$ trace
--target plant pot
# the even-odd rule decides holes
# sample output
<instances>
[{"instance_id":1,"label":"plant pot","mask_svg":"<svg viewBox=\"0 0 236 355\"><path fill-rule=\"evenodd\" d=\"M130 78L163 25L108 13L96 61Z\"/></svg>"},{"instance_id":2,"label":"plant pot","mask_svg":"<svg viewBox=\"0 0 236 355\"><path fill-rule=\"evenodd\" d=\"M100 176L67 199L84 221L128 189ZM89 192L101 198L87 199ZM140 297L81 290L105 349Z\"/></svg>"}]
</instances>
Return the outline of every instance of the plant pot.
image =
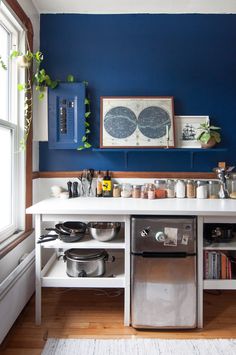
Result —
<instances>
[{"instance_id":1,"label":"plant pot","mask_svg":"<svg viewBox=\"0 0 236 355\"><path fill-rule=\"evenodd\" d=\"M211 137L209 141L206 143L201 142L201 147L204 148L211 148L215 146L216 144L215 138L213 137Z\"/></svg>"}]
</instances>

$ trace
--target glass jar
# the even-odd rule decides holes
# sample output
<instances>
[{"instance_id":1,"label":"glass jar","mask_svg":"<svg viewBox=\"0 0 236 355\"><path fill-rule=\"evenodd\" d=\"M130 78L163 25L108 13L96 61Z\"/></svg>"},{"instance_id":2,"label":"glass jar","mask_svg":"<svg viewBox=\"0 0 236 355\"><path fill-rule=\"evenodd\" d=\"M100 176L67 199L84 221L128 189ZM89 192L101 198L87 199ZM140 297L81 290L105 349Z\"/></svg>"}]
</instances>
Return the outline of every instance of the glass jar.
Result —
<instances>
[{"instance_id":1,"label":"glass jar","mask_svg":"<svg viewBox=\"0 0 236 355\"><path fill-rule=\"evenodd\" d=\"M177 180L176 185L175 183L175 188L176 198L185 198L185 181L183 180Z\"/></svg>"},{"instance_id":2,"label":"glass jar","mask_svg":"<svg viewBox=\"0 0 236 355\"><path fill-rule=\"evenodd\" d=\"M155 187L155 197L158 198L165 198L166 196L166 180L156 180L154 181Z\"/></svg>"},{"instance_id":3,"label":"glass jar","mask_svg":"<svg viewBox=\"0 0 236 355\"><path fill-rule=\"evenodd\" d=\"M167 180L166 193L167 191L167 198L175 198L175 181L170 179L171 180Z\"/></svg>"},{"instance_id":4,"label":"glass jar","mask_svg":"<svg viewBox=\"0 0 236 355\"><path fill-rule=\"evenodd\" d=\"M219 197L219 190L220 188L219 181L214 181L210 180L208 184L209 192L208 198L211 199L218 199Z\"/></svg>"},{"instance_id":5,"label":"glass jar","mask_svg":"<svg viewBox=\"0 0 236 355\"><path fill-rule=\"evenodd\" d=\"M153 184L148 184L148 199L155 199L155 185Z\"/></svg>"},{"instance_id":6,"label":"glass jar","mask_svg":"<svg viewBox=\"0 0 236 355\"><path fill-rule=\"evenodd\" d=\"M131 197L132 193L132 186L133 185L129 184L125 183L127 184L122 184L121 191L121 197L127 198Z\"/></svg>"},{"instance_id":7,"label":"glass jar","mask_svg":"<svg viewBox=\"0 0 236 355\"><path fill-rule=\"evenodd\" d=\"M196 197L199 199L206 199L208 196L208 185L206 181L199 181L201 180L197 181L196 193Z\"/></svg>"},{"instance_id":8,"label":"glass jar","mask_svg":"<svg viewBox=\"0 0 236 355\"><path fill-rule=\"evenodd\" d=\"M121 189L119 184L113 184L113 197L117 197L115 198L120 197L121 197Z\"/></svg>"},{"instance_id":9,"label":"glass jar","mask_svg":"<svg viewBox=\"0 0 236 355\"><path fill-rule=\"evenodd\" d=\"M141 192L140 197L143 199L147 199L148 197L148 184L144 184L146 185L142 185L141 188Z\"/></svg>"},{"instance_id":10,"label":"glass jar","mask_svg":"<svg viewBox=\"0 0 236 355\"><path fill-rule=\"evenodd\" d=\"M236 173L232 173L229 175L229 179L227 181L227 185L229 193L229 197L233 199L236 199Z\"/></svg>"},{"instance_id":11,"label":"glass jar","mask_svg":"<svg viewBox=\"0 0 236 355\"><path fill-rule=\"evenodd\" d=\"M187 198L195 198L196 196L196 186L194 181L192 180L188 180L186 186L186 194Z\"/></svg>"},{"instance_id":12,"label":"glass jar","mask_svg":"<svg viewBox=\"0 0 236 355\"><path fill-rule=\"evenodd\" d=\"M141 186L139 185L133 185L132 190L132 197L135 198L140 198L141 196Z\"/></svg>"}]
</instances>

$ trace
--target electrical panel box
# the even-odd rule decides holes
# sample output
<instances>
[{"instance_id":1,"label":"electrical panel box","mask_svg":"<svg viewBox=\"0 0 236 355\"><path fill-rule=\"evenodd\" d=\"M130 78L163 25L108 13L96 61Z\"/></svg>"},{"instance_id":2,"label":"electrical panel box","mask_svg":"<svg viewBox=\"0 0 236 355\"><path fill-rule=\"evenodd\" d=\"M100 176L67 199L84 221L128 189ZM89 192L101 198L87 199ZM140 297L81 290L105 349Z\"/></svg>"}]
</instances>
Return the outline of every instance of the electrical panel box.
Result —
<instances>
[{"instance_id":1,"label":"electrical panel box","mask_svg":"<svg viewBox=\"0 0 236 355\"><path fill-rule=\"evenodd\" d=\"M85 83L60 83L57 88L48 90L48 129L49 133L48 137L49 141L49 148L54 149L77 149L82 143L82 138L85 134Z\"/></svg>"}]
</instances>

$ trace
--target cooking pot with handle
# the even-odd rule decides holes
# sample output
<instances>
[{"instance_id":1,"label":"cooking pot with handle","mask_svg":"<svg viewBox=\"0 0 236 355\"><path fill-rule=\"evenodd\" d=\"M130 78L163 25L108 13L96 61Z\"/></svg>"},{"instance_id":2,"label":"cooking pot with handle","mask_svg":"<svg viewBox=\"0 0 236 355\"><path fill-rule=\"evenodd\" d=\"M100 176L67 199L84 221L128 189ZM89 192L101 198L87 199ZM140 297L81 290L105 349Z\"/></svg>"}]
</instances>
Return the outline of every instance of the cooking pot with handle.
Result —
<instances>
[{"instance_id":1,"label":"cooking pot with handle","mask_svg":"<svg viewBox=\"0 0 236 355\"><path fill-rule=\"evenodd\" d=\"M106 271L106 262L110 261L113 262L115 261L115 257L113 255L109 261L109 255L106 250L100 249L70 249L64 252L63 260L67 263L66 268L66 272L68 276L73 277L100 277L104 275Z\"/></svg>"}]
</instances>

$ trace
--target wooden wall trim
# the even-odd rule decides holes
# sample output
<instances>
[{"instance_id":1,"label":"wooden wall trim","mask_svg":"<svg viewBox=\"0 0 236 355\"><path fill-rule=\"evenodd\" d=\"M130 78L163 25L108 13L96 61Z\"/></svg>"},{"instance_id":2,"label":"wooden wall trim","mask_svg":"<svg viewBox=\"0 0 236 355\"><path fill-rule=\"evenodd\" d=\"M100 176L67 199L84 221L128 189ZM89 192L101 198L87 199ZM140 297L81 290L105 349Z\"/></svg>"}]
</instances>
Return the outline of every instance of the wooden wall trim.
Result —
<instances>
[{"instance_id":1,"label":"wooden wall trim","mask_svg":"<svg viewBox=\"0 0 236 355\"><path fill-rule=\"evenodd\" d=\"M111 172L111 176L114 178L171 178L176 179L174 178L185 179L212 179L217 177L214 173L209 172L133 172L120 172ZM80 171L57 171L53 172L33 172L33 179L42 178L75 178L80 176L82 172Z\"/></svg>"}]
</instances>

